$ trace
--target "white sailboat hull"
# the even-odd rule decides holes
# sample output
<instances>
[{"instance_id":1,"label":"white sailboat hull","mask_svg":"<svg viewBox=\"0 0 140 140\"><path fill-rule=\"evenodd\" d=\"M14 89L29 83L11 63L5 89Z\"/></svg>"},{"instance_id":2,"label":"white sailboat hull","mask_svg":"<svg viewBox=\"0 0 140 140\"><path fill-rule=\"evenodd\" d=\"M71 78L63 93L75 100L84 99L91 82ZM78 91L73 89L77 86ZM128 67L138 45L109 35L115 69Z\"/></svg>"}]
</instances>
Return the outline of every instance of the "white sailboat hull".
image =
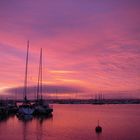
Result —
<instances>
[{"instance_id":1,"label":"white sailboat hull","mask_svg":"<svg viewBox=\"0 0 140 140\"><path fill-rule=\"evenodd\" d=\"M23 115L33 115L34 111L34 109L30 108L21 107L20 109L19 107L19 113Z\"/></svg>"}]
</instances>

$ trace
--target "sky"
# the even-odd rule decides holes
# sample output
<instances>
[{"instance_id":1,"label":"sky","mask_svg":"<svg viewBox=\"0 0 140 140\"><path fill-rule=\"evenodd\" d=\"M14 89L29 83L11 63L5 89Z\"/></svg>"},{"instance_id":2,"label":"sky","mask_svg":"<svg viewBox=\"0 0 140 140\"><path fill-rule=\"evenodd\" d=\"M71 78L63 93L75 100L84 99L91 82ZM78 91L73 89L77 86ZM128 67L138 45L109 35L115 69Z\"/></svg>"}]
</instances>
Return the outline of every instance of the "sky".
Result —
<instances>
[{"instance_id":1,"label":"sky","mask_svg":"<svg viewBox=\"0 0 140 140\"><path fill-rule=\"evenodd\" d=\"M111 93L115 96L117 92L121 95L123 91L128 95L140 97L140 19L139 17L140 13L140 0L106 0L102 1L96 0L26 0L0 0L0 57L1 55L0 64L0 94L4 93L5 90L23 86L24 80L27 40L30 41L28 74L28 86L36 85L37 81L40 48L43 49L43 85L58 87L58 93L59 91L59 85L61 87L72 89L77 92L85 91L85 97L87 92L93 95L98 92L102 92L104 94Z\"/></svg>"}]
</instances>

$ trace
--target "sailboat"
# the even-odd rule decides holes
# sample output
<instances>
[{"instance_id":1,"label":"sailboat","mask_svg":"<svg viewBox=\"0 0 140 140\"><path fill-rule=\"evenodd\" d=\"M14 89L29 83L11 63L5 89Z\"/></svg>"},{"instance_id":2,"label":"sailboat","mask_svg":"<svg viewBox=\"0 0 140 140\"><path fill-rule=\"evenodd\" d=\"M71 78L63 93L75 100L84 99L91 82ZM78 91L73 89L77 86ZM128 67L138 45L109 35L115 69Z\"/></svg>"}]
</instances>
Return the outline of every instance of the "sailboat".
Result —
<instances>
[{"instance_id":1,"label":"sailboat","mask_svg":"<svg viewBox=\"0 0 140 140\"><path fill-rule=\"evenodd\" d=\"M42 92L42 49L41 47L40 53L39 68L38 78L37 91L37 97L35 105L34 103L35 109L35 115L52 115L50 114L54 111L53 110L48 103L44 100L43 101Z\"/></svg>"},{"instance_id":2,"label":"sailboat","mask_svg":"<svg viewBox=\"0 0 140 140\"><path fill-rule=\"evenodd\" d=\"M24 93L23 91L24 96L24 100L22 104L22 105L19 106L18 115L21 116L28 115L32 115L34 113L34 109L31 104L27 98L27 81L28 67L28 61L29 47L29 40L27 43L27 49L26 62L25 73L24 88Z\"/></svg>"}]
</instances>

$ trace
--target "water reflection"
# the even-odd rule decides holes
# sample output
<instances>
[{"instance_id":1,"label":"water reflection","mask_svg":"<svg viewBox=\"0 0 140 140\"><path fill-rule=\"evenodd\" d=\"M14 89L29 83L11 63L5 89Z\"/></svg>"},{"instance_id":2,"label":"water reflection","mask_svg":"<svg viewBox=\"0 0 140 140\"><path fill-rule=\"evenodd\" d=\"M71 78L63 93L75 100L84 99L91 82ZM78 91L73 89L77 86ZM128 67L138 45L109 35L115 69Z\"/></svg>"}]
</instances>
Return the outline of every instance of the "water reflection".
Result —
<instances>
[{"instance_id":1,"label":"water reflection","mask_svg":"<svg viewBox=\"0 0 140 140\"><path fill-rule=\"evenodd\" d=\"M0 116L0 134L0 140L1 140L1 135L2 130L2 126L6 126L9 122L10 125L11 121L12 120L13 120L15 127L16 125L17 132L17 134L14 130L15 135L16 136L14 137L19 136L21 137L14 140L32 140L30 139L39 140L43 140L43 136L44 134L43 129L44 125L42 124L46 124L47 121L51 121L50 122L53 120L53 116L52 114L48 116L43 115L41 116L35 116L35 117L31 115L18 116L14 115ZM8 134L8 138L8 139L6 137L7 137L6 135L5 138L5 139L2 139L3 140L9 140L9 138L10 138ZM9 125L10 129L12 129L12 126ZM20 127L20 130L18 129L17 128ZM8 131L9 127L8 129L5 131Z\"/></svg>"},{"instance_id":2,"label":"water reflection","mask_svg":"<svg viewBox=\"0 0 140 140\"><path fill-rule=\"evenodd\" d=\"M27 140L27 123L29 122L25 121L23 123L23 140Z\"/></svg>"},{"instance_id":3,"label":"water reflection","mask_svg":"<svg viewBox=\"0 0 140 140\"><path fill-rule=\"evenodd\" d=\"M97 140L101 140L102 138L102 133L96 133L97 139Z\"/></svg>"},{"instance_id":4,"label":"water reflection","mask_svg":"<svg viewBox=\"0 0 140 140\"><path fill-rule=\"evenodd\" d=\"M36 116L35 119L37 119L41 125L45 120L53 120L53 114L48 115L46 116L47 115Z\"/></svg>"},{"instance_id":5,"label":"water reflection","mask_svg":"<svg viewBox=\"0 0 140 140\"><path fill-rule=\"evenodd\" d=\"M38 122L37 120L36 127L36 133L37 131L36 136L36 140L42 140L43 130L42 126L43 128L43 119L41 118Z\"/></svg>"},{"instance_id":6,"label":"water reflection","mask_svg":"<svg viewBox=\"0 0 140 140\"><path fill-rule=\"evenodd\" d=\"M46 116L48 117L43 116L37 117L39 116L33 117L18 118L15 116L9 116L6 118L1 118L0 123L0 140L47 140L85 140L123 140L123 139L127 140L131 140L140 139L139 127L140 117L140 105L105 105L101 106L85 105L55 105L54 108L53 116ZM102 133L98 134L95 131L95 127L97 126L97 122L98 118L101 122L100 126L101 125L103 130Z\"/></svg>"},{"instance_id":7,"label":"water reflection","mask_svg":"<svg viewBox=\"0 0 140 140\"><path fill-rule=\"evenodd\" d=\"M30 140L31 138L29 137L30 133L30 130L27 130L31 128L29 127L32 126L32 122L33 120L36 124L37 125L33 128L37 129L35 131L35 135L32 137L35 137L35 140L42 140L43 138L43 123L48 120L53 120L53 116L52 114L48 116L42 115L43 116L38 116L34 117L31 115L24 116L24 118L21 118L18 120L22 121L23 125L23 140Z\"/></svg>"},{"instance_id":8,"label":"water reflection","mask_svg":"<svg viewBox=\"0 0 140 140\"><path fill-rule=\"evenodd\" d=\"M0 122L1 122L8 121L6 120L10 117L8 116L4 116L6 115L2 116L4 115L0 116Z\"/></svg>"},{"instance_id":9,"label":"water reflection","mask_svg":"<svg viewBox=\"0 0 140 140\"><path fill-rule=\"evenodd\" d=\"M25 115L21 116L18 116L18 119L24 122L30 121L34 118L33 117L32 115Z\"/></svg>"}]
</instances>

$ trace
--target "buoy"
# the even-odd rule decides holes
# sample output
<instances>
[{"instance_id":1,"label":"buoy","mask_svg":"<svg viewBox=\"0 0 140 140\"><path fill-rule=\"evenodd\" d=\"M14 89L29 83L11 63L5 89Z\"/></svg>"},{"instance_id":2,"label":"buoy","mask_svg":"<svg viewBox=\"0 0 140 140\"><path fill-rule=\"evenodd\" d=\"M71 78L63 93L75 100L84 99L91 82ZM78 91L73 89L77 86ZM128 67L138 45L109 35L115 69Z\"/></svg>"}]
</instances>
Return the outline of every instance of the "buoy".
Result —
<instances>
[{"instance_id":1,"label":"buoy","mask_svg":"<svg viewBox=\"0 0 140 140\"><path fill-rule=\"evenodd\" d=\"M95 129L96 133L101 133L102 132L102 128L99 124L99 120L98 119L98 124Z\"/></svg>"}]
</instances>

